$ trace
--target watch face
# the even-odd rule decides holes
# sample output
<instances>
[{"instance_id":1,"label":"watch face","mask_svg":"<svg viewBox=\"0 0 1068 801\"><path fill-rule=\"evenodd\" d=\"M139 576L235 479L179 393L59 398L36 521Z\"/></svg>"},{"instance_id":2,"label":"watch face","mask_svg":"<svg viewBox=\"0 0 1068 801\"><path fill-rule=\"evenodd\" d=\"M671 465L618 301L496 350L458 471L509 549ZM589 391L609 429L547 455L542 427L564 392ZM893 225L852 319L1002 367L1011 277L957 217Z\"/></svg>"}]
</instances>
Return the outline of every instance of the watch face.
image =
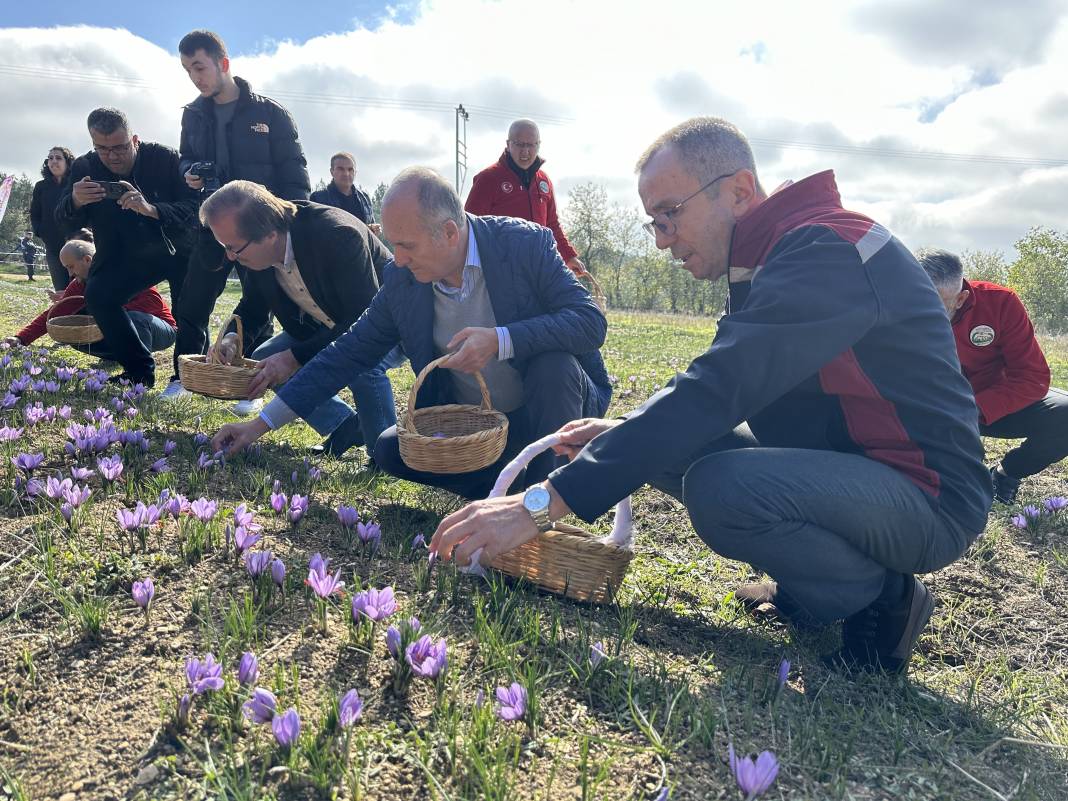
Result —
<instances>
[{"instance_id":1,"label":"watch face","mask_svg":"<svg viewBox=\"0 0 1068 801\"><path fill-rule=\"evenodd\" d=\"M541 511L548 508L550 501L550 496L548 491L544 487L536 486L527 490L524 496L523 502L524 506L528 511L535 512Z\"/></svg>"}]
</instances>

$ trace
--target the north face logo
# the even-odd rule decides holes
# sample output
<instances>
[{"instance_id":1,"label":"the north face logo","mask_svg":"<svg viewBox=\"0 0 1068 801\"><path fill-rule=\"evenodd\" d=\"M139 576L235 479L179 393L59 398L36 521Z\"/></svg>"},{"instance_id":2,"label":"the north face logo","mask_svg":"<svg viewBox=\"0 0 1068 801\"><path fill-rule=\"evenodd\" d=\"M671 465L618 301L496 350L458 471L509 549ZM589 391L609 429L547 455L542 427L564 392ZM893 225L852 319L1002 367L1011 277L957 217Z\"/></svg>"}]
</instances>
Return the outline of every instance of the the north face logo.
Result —
<instances>
[{"instance_id":1,"label":"the north face logo","mask_svg":"<svg viewBox=\"0 0 1068 801\"><path fill-rule=\"evenodd\" d=\"M250 126L250 130L253 132L265 134L269 133L269 126L264 123L255 123Z\"/></svg>"}]
</instances>

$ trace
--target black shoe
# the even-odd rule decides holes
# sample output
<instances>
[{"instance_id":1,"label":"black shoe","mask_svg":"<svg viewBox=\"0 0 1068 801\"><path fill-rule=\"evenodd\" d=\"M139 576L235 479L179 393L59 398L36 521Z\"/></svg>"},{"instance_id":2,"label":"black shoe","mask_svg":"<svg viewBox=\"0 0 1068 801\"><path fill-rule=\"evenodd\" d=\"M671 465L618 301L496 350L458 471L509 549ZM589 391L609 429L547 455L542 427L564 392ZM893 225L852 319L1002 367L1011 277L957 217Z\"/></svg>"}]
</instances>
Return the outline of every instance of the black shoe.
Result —
<instances>
[{"instance_id":1,"label":"black shoe","mask_svg":"<svg viewBox=\"0 0 1068 801\"><path fill-rule=\"evenodd\" d=\"M754 619L785 623L801 629L819 627L820 623L813 618L784 593L780 591L775 581L742 584L734 592L734 597Z\"/></svg>"},{"instance_id":2,"label":"black shoe","mask_svg":"<svg viewBox=\"0 0 1068 801\"><path fill-rule=\"evenodd\" d=\"M905 672L914 647L930 618L934 607L934 595L914 576L905 576L906 586L904 593L894 600L879 599L844 622L842 631L843 647L825 660L832 667L849 672L881 672L900 675Z\"/></svg>"},{"instance_id":3,"label":"black shoe","mask_svg":"<svg viewBox=\"0 0 1068 801\"><path fill-rule=\"evenodd\" d=\"M131 386L140 383L147 389L152 388L155 383L155 378L154 374L148 374L137 376L131 374L125 371L115 375L111 376L107 379L107 383L119 383L128 382Z\"/></svg>"},{"instance_id":4,"label":"black shoe","mask_svg":"<svg viewBox=\"0 0 1068 801\"><path fill-rule=\"evenodd\" d=\"M344 422L322 443L311 448L312 453L318 455L328 455L338 459L350 448L365 444L358 415L353 415Z\"/></svg>"},{"instance_id":5,"label":"black shoe","mask_svg":"<svg viewBox=\"0 0 1068 801\"><path fill-rule=\"evenodd\" d=\"M1012 504L1016 502L1021 481L1010 476L1002 472L997 465L989 469L994 489L994 500L998 501L1004 504Z\"/></svg>"}]
</instances>

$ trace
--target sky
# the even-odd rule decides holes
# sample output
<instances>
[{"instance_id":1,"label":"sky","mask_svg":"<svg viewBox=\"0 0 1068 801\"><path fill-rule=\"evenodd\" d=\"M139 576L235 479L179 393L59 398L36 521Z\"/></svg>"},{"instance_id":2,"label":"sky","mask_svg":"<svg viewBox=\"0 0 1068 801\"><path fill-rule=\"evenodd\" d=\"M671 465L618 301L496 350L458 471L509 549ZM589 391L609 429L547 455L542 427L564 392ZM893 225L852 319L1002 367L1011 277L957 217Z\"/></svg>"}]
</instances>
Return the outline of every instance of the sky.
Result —
<instances>
[{"instance_id":1,"label":"sky","mask_svg":"<svg viewBox=\"0 0 1068 801\"><path fill-rule=\"evenodd\" d=\"M613 202L639 208L633 163L657 134L693 115L723 116L748 133L764 187L834 168L845 204L886 224L909 247L998 250L1013 258L1013 243L1037 225L1068 231L1068 86L1068 2L1052 0L824 0L814 5L789 0L616 2L600 0L414 0L389 4L359 0L219 2L191 11L189 4L90 4L45 0L3 3L0 33L0 107L7 117L0 143L0 171L36 174L49 147L63 143L79 154L90 148L84 117L95 106L113 105L125 110L140 138L177 146L182 106L197 96L176 58L177 41L192 28L211 27L229 43L234 73L286 106L296 119L313 182L327 178L329 155L339 149L356 153L360 182L369 190L411 164L424 164L455 177L456 104L468 108L466 194L474 174L500 157L510 119L527 115L541 122L542 154L562 208L571 188L590 181L604 186Z\"/></svg>"}]
</instances>

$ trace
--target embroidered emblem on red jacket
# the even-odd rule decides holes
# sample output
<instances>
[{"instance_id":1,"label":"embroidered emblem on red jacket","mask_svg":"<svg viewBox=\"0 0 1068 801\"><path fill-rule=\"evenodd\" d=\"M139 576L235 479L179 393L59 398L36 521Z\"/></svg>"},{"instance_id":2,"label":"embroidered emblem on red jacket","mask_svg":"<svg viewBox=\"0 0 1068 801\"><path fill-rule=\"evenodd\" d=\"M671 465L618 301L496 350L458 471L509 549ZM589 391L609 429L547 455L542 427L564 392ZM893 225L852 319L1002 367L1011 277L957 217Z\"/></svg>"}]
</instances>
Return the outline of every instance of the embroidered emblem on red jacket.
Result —
<instances>
[{"instance_id":1,"label":"embroidered emblem on red jacket","mask_svg":"<svg viewBox=\"0 0 1068 801\"><path fill-rule=\"evenodd\" d=\"M980 325L973 328L969 334L969 339L972 344L978 347L986 347L993 343L996 335L994 329L988 325Z\"/></svg>"},{"instance_id":2,"label":"embroidered emblem on red jacket","mask_svg":"<svg viewBox=\"0 0 1068 801\"><path fill-rule=\"evenodd\" d=\"M512 183L507 181L503 181L501 185L501 190L506 193L511 193L514 188Z\"/></svg>"},{"instance_id":3,"label":"embroidered emblem on red jacket","mask_svg":"<svg viewBox=\"0 0 1068 801\"><path fill-rule=\"evenodd\" d=\"M543 180L539 182L539 188L542 193L547 194L549 193L549 186L547 181Z\"/></svg>"}]
</instances>

